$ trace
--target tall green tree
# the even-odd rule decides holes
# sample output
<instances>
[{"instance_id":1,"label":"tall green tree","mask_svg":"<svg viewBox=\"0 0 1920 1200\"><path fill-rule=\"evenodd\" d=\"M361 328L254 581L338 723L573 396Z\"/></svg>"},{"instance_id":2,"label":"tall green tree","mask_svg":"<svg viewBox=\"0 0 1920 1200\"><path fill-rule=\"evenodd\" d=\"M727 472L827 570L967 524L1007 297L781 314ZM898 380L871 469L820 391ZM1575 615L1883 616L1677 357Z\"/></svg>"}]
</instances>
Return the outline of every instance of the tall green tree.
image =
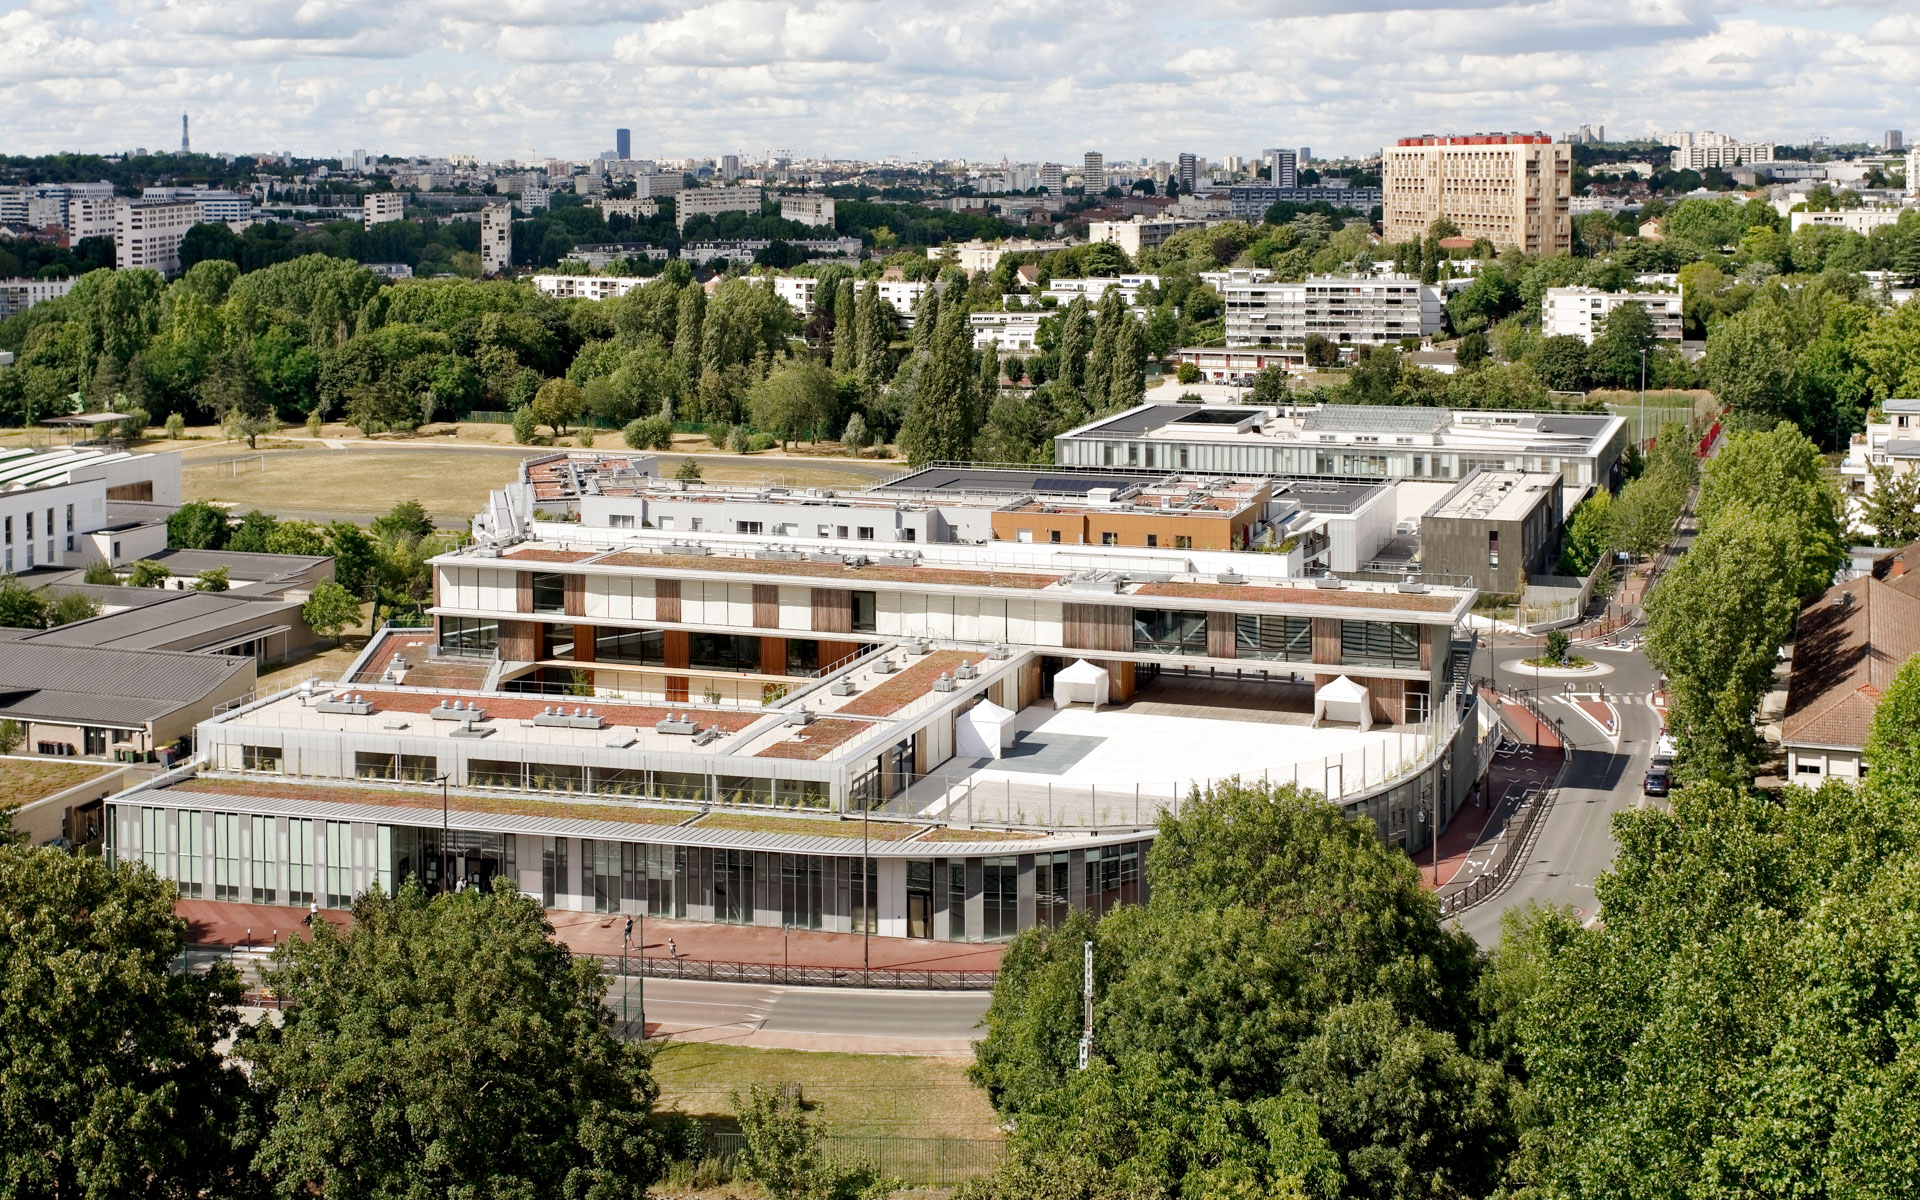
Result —
<instances>
[{"instance_id":1,"label":"tall green tree","mask_svg":"<svg viewBox=\"0 0 1920 1200\"><path fill-rule=\"evenodd\" d=\"M287 1008L283 1027L264 1024L238 1047L273 1119L255 1161L286 1196L317 1194L342 1198L452 1195L491 1198L550 1196L590 1200L641 1199L662 1169L655 1136L646 1123L656 1093L645 1048L613 1037L603 1003L605 983L595 964L572 957L556 942L539 906L502 879L492 888L428 897L414 879L390 899L374 891L357 902L350 931L317 924L312 940L287 942L266 974Z\"/></svg>"},{"instance_id":2,"label":"tall green tree","mask_svg":"<svg viewBox=\"0 0 1920 1200\"><path fill-rule=\"evenodd\" d=\"M1700 488L1697 513L1702 530L1709 530L1732 511L1744 509L1783 527L1790 536L1792 553L1784 562L1796 568L1790 580L1799 594L1808 595L1825 588L1847 557L1839 521L1839 503L1817 448L1803 433L1785 421L1766 431L1734 431L1708 465Z\"/></svg>"},{"instance_id":3,"label":"tall green tree","mask_svg":"<svg viewBox=\"0 0 1920 1200\"><path fill-rule=\"evenodd\" d=\"M752 389L752 409L754 424L759 428L779 435L784 446L804 436L816 441L820 431L832 417L836 391L832 373L815 358L786 359Z\"/></svg>"},{"instance_id":4,"label":"tall green tree","mask_svg":"<svg viewBox=\"0 0 1920 1200\"><path fill-rule=\"evenodd\" d=\"M205 973L172 970L186 942L186 923L174 914L175 889L143 867L15 844L0 850L0 1036L0 1196L78 1198L249 1196L258 1192L247 1164L260 1129L246 1077L214 1048L234 1031L241 983L224 963Z\"/></svg>"},{"instance_id":5,"label":"tall green tree","mask_svg":"<svg viewBox=\"0 0 1920 1200\"><path fill-rule=\"evenodd\" d=\"M1895 472L1888 463L1871 467L1872 487L1861 500L1862 516L1874 535L1875 544L1882 546L1902 546L1920 538L1920 471Z\"/></svg>"},{"instance_id":6,"label":"tall green tree","mask_svg":"<svg viewBox=\"0 0 1920 1200\"><path fill-rule=\"evenodd\" d=\"M868 282L861 288L856 304L857 344L857 370L863 395L871 399L887 381L889 370L888 360L893 333L893 324L888 305L880 298L876 284Z\"/></svg>"},{"instance_id":7,"label":"tall green tree","mask_svg":"<svg viewBox=\"0 0 1920 1200\"><path fill-rule=\"evenodd\" d=\"M192 501L182 506L168 517L168 546L174 549L218 550L226 547L229 536L229 526L226 511L204 502Z\"/></svg>"},{"instance_id":8,"label":"tall green tree","mask_svg":"<svg viewBox=\"0 0 1920 1200\"><path fill-rule=\"evenodd\" d=\"M939 324L933 334L916 380L914 394L899 439L913 462L970 460L979 420L972 355L969 314L959 295L953 301L938 304Z\"/></svg>"},{"instance_id":9,"label":"tall green tree","mask_svg":"<svg viewBox=\"0 0 1920 1200\"><path fill-rule=\"evenodd\" d=\"M1057 353L1058 368L1057 376L1077 391L1084 389L1087 383L1088 357L1093 337L1088 307L1083 296L1075 296L1066 308L1060 329Z\"/></svg>"},{"instance_id":10,"label":"tall green tree","mask_svg":"<svg viewBox=\"0 0 1920 1200\"><path fill-rule=\"evenodd\" d=\"M698 385L703 364L701 351L706 297L704 289L697 283L688 282L678 293L676 303L676 320L673 347L674 356L687 377L689 386Z\"/></svg>"},{"instance_id":11,"label":"tall green tree","mask_svg":"<svg viewBox=\"0 0 1920 1200\"><path fill-rule=\"evenodd\" d=\"M837 374L850 374L855 368L858 356L858 323L854 281L850 277L841 279L835 287L831 307L833 321L831 361L833 371Z\"/></svg>"}]
</instances>

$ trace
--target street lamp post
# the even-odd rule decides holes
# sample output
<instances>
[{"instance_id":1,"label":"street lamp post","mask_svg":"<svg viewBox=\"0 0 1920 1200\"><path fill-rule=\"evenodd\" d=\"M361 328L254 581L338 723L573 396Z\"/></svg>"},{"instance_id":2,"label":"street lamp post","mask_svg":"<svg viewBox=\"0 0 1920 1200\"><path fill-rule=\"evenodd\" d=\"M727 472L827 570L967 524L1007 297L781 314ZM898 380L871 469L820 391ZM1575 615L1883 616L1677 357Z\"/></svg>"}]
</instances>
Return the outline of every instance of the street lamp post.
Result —
<instances>
[{"instance_id":1,"label":"street lamp post","mask_svg":"<svg viewBox=\"0 0 1920 1200\"><path fill-rule=\"evenodd\" d=\"M1646 373L1647 351L1646 347L1642 347L1640 354L1641 362L1640 397L1640 425L1639 436L1641 440L1645 441L1646 391Z\"/></svg>"},{"instance_id":2,"label":"street lamp post","mask_svg":"<svg viewBox=\"0 0 1920 1200\"><path fill-rule=\"evenodd\" d=\"M869 817L871 805L870 799L862 799L862 825L863 933L863 971L869 978L871 969L870 954L871 935L875 912L873 864L869 854Z\"/></svg>"},{"instance_id":3,"label":"street lamp post","mask_svg":"<svg viewBox=\"0 0 1920 1200\"><path fill-rule=\"evenodd\" d=\"M623 935L621 976L622 988L622 1011L623 1029L628 1025L628 1005L627 1000L629 989L627 971L627 955L633 932L634 918L630 915L626 919Z\"/></svg>"}]
</instances>

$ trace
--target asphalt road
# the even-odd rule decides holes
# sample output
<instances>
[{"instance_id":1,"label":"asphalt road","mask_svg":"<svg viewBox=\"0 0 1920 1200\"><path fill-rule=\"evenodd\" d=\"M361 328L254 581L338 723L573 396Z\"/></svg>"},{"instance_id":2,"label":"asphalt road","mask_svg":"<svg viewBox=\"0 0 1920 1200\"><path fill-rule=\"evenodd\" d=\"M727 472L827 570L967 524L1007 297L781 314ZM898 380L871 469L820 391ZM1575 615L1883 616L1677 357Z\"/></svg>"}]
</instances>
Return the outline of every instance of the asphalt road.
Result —
<instances>
[{"instance_id":1,"label":"asphalt road","mask_svg":"<svg viewBox=\"0 0 1920 1200\"><path fill-rule=\"evenodd\" d=\"M647 1021L677 1032L693 1030L816 1034L911 1038L969 1038L983 1035L976 1027L990 1002L990 993L794 988L767 985L648 979L644 983ZM638 1017L641 980L637 978L611 979L606 1003L617 1012L622 1011L622 987L628 989L629 1012Z\"/></svg>"}]
</instances>

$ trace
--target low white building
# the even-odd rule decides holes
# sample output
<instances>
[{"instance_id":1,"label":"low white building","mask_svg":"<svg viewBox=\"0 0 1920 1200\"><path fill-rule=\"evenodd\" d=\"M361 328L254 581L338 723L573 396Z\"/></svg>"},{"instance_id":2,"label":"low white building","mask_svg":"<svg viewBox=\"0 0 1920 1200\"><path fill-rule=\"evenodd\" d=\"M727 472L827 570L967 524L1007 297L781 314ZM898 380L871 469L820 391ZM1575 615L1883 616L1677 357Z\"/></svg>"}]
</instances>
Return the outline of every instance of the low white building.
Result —
<instances>
[{"instance_id":1,"label":"low white building","mask_svg":"<svg viewBox=\"0 0 1920 1200\"><path fill-rule=\"evenodd\" d=\"M370 229L376 225L402 220L404 216L405 195L397 192L372 192L363 196L363 228Z\"/></svg>"},{"instance_id":2,"label":"low white building","mask_svg":"<svg viewBox=\"0 0 1920 1200\"><path fill-rule=\"evenodd\" d=\"M208 223L247 222L251 220L253 206L251 196L225 190L200 187L148 187L143 189L142 199L165 200L190 200L200 205L202 221Z\"/></svg>"},{"instance_id":3,"label":"low white building","mask_svg":"<svg viewBox=\"0 0 1920 1200\"><path fill-rule=\"evenodd\" d=\"M1440 331L1444 313L1440 288L1406 276L1371 277L1311 276L1302 283L1228 283L1223 289L1226 343L1229 347L1302 346L1309 335L1318 334L1337 344L1389 344L1408 337L1424 337Z\"/></svg>"},{"instance_id":4,"label":"low white building","mask_svg":"<svg viewBox=\"0 0 1920 1200\"><path fill-rule=\"evenodd\" d=\"M1089 243L1114 243L1130 257L1137 257L1142 250L1160 246L1171 236L1186 229L1203 227L1208 223L1204 220L1188 218L1149 217L1137 214L1128 221L1097 221L1089 223Z\"/></svg>"},{"instance_id":5,"label":"low white building","mask_svg":"<svg viewBox=\"0 0 1920 1200\"><path fill-rule=\"evenodd\" d=\"M1846 458L1841 462L1840 473L1850 499L1848 517L1856 523L1861 519L1854 498L1871 495L1876 489L1875 468L1886 468L1891 474L1906 474L1920 469L1920 398L1891 398L1877 403L1863 433L1853 435Z\"/></svg>"},{"instance_id":6,"label":"low white building","mask_svg":"<svg viewBox=\"0 0 1920 1200\"><path fill-rule=\"evenodd\" d=\"M832 227L835 223L835 201L829 197L806 194L781 194L779 198L781 219L808 225Z\"/></svg>"},{"instance_id":7,"label":"low white building","mask_svg":"<svg viewBox=\"0 0 1920 1200\"><path fill-rule=\"evenodd\" d=\"M1011 239L999 242L986 242L976 239L967 242L927 248L928 259L936 261L951 253L960 269L970 275L982 271L992 271L1004 255L1010 253L1045 253L1067 248L1067 243L1062 241L1041 241L1029 239Z\"/></svg>"},{"instance_id":8,"label":"low white building","mask_svg":"<svg viewBox=\"0 0 1920 1200\"><path fill-rule=\"evenodd\" d=\"M165 513L182 503L179 454L134 454L79 448L45 451L17 448L0 451L0 573L11 574L46 568L79 568L101 560L118 567L166 549ZM129 503L130 511L115 511L114 504Z\"/></svg>"},{"instance_id":9,"label":"low white building","mask_svg":"<svg viewBox=\"0 0 1920 1200\"><path fill-rule=\"evenodd\" d=\"M171 277L180 271L180 247L189 229L203 221L202 206L195 200L122 200L117 207L115 233L116 269L150 269Z\"/></svg>"},{"instance_id":10,"label":"low white building","mask_svg":"<svg viewBox=\"0 0 1920 1200\"><path fill-rule=\"evenodd\" d=\"M1053 279L1041 293L1043 298L1052 299L1063 305L1082 297L1091 305L1097 305L1109 290L1118 288L1126 305L1132 306L1138 303L1138 292L1145 286L1159 287L1160 276L1152 274L1126 274L1115 277Z\"/></svg>"},{"instance_id":11,"label":"low white building","mask_svg":"<svg viewBox=\"0 0 1920 1200\"><path fill-rule=\"evenodd\" d=\"M620 297L649 282L647 278L594 275L537 274L532 277L535 288L544 295L561 299L576 298L598 300Z\"/></svg>"},{"instance_id":12,"label":"low white building","mask_svg":"<svg viewBox=\"0 0 1920 1200\"><path fill-rule=\"evenodd\" d=\"M115 235L119 200L111 195L73 195L66 200L66 227L70 243L89 237L102 236L111 237Z\"/></svg>"},{"instance_id":13,"label":"low white building","mask_svg":"<svg viewBox=\"0 0 1920 1200\"><path fill-rule=\"evenodd\" d=\"M729 212L759 213L762 202L762 191L756 187L724 187L682 190L676 198L676 229L683 229L687 221L693 217L703 215L712 216Z\"/></svg>"},{"instance_id":14,"label":"low white building","mask_svg":"<svg viewBox=\"0 0 1920 1200\"><path fill-rule=\"evenodd\" d=\"M1820 211L1794 211L1789 214L1790 230L1794 232L1808 226L1842 228L1865 236L1877 228L1899 224L1902 214L1910 210L1897 207L1862 207L1864 208Z\"/></svg>"},{"instance_id":15,"label":"low white building","mask_svg":"<svg viewBox=\"0 0 1920 1200\"><path fill-rule=\"evenodd\" d=\"M970 313L975 350L995 346L1002 351L1032 351L1035 347L1040 322L1045 313L1040 311L991 312Z\"/></svg>"},{"instance_id":16,"label":"low white building","mask_svg":"<svg viewBox=\"0 0 1920 1200\"><path fill-rule=\"evenodd\" d=\"M1652 320L1655 339L1677 341L1682 339L1682 295L1678 292L1611 292L1589 287L1548 288L1542 299L1542 332L1545 337L1576 336L1590 345L1603 330L1607 316L1625 304L1639 304Z\"/></svg>"},{"instance_id":17,"label":"low white building","mask_svg":"<svg viewBox=\"0 0 1920 1200\"><path fill-rule=\"evenodd\" d=\"M652 218L658 214L658 201L652 197L624 199L611 199L600 197L592 201L593 207L597 208L604 217L620 216L633 220L640 220Z\"/></svg>"}]
</instances>

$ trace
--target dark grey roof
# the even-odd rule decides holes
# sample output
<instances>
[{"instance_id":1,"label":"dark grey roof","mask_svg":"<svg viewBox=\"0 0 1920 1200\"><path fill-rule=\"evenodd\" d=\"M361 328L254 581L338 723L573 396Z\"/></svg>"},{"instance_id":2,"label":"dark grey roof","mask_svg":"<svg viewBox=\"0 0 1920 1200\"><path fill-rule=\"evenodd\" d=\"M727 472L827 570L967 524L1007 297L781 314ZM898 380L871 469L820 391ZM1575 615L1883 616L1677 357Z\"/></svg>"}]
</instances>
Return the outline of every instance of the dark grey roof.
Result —
<instances>
[{"instance_id":1,"label":"dark grey roof","mask_svg":"<svg viewBox=\"0 0 1920 1200\"><path fill-rule=\"evenodd\" d=\"M1067 467L1047 467L1028 469L951 466L932 466L867 490L878 492L965 493L1016 496L1030 493L1081 496L1100 488L1122 488L1153 483L1167 477L1167 471L1118 472L1108 469L1085 471Z\"/></svg>"},{"instance_id":2,"label":"dark grey roof","mask_svg":"<svg viewBox=\"0 0 1920 1200\"><path fill-rule=\"evenodd\" d=\"M296 576L330 560L328 556L313 556L184 549L170 549L153 556L155 560L165 564L174 575L191 577L213 568L226 567L233 576L244 579L271 580Z\"/></svg>"},{"instance_id":3,"label":"dark grey roof","mask_svg":"<svg viewBox=\"0 0 1920 1200\"><path fill-rule=\"evenodd\" d=\"M30 638L11 641L0 656L0 714L41 720L136 727L185 706L200 702L235 676L254 671L253 659L169 651L135 650L49 643Z\"/></svg>"},{"instance_id":4,"label":"dark grey roof","mask_svg":"<svg viewBox=\"0 0 1920 1200\"><path fill-rule=\"evenodd\" d=\"M1604 431L1608 423L1616 418L1609 415L1559 414L1542 414L1539 418L1537 432L1548 434L1574 434L1589 437L1596 436Z\"/></svg>"},{"instance_id":5,"label":"dark grey roof","mask_svg":"<svg viewBox=\"0 0 1920 1200\"><path fill-rule=\"evenodd\" d=\"M215 649L278 629L297 619L298 602L255 599L215 592L154 590L157 599L117 612L60 626L32 635L33 642L135 649ZM116 589L125 592L138 592L146 589Z\"/></svg>"},{"instance_id":6,"label":"dark grey roof","mask_svg":"<svg viewBox=\"0 0 1920 1200\"><path fill-rule=\"evenodd\" d=\"M1904 458L1911 457L1920 457L1920 438L1890 438L1885 445L1884 449L1886 454L1892 457Z\"/></svg>"},{"instance_id":7,"label":"dark grey roof","mask_svg":"<svg viewBox=\"0 0 1920 1200\"><path fill-rule=\"evenodd\" d=\"M1435 433L1444 428L1450 420L1449 410L1418 407L1348 405L1326 405L1306 413L1301 424L1302 431L1340 431L1414 433Z\"/></svg>"},{"instance_id":8,"label":"dark grey roof","mask_svg":"<svg viewBox=\"0 0 1920 1200\"><path fill-rule=\"evenodd\" d=\"M106 530L120 530L163 522L176 510L178 506L154 502L109 500L106 505Z\"/></svg>"},{"instance_id":9,"label":"dark grey roof","mask_svg":"<svg viewBox=\"0 0 1920 1200\"><path fill-rule=\"evenodd\" d=\"M1090 433L1097 431L1104 434L1141 434L1158 429L1187 413L1195 411L1197 406L1166 403L1150 403L1140 408L1122 413L1085 427L1083 432Z\"/></svg>"},{"instance_id":10,"label":"dark grey roof","mask_svg":"<svg viewBox=\"0 0 1920 1200\"><path fill-rule=\"evenodd\" d=\"M1912 398L1891 398L1880 402L1879 406L1883 412L1904 413L1920 413L1920 399Z\"/></svg>"}]
</instances>

